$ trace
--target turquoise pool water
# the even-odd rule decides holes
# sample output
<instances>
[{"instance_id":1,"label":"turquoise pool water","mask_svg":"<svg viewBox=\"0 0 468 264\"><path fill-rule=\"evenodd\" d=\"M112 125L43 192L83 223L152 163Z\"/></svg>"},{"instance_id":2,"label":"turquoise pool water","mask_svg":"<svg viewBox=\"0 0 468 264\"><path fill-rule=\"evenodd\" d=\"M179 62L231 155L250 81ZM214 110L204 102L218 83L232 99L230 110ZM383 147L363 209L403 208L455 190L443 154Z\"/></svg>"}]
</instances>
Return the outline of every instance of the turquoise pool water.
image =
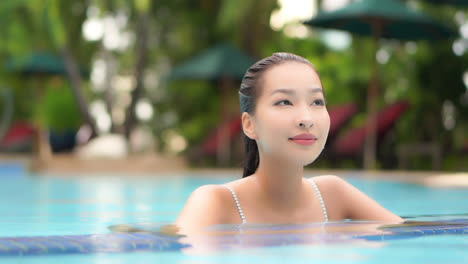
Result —
<instances>
[{"instance_id":1,"label":"turquoise pool water","mask_svg":"<svg viewBox=\"0 0 468 264\"><path fill-rule=\"evenodd\" d=\"M12 237L77 236L93 234L100 235L110 234L108 227L112 225L123 224L154 223L158 225L170 224L174 221L190 193L197 187L204 184L223 183L240 177L240 172L218 173L188 172L184 174L162 174L157 177L146 177L139 175L120 177L112 175L32 175L13 168L0 170L0 237ZM212 251L206 254L190 255L180 250L99 253L87 254L44 254L29 256L0 256L0 263L146 263L150 262L165 263L308 263L316 261L326 263L467 263L468 235L447 235L411 237L385 241L366 241L345 239L337 243L319 242L304 244L246 247L236 249ZM375 199L384 206L397 214L412 220L468 219L468 189L434 189L414 184L360 178L358 173L349 173L342 175L351 183Z\"/></svg>"}]
</instances>

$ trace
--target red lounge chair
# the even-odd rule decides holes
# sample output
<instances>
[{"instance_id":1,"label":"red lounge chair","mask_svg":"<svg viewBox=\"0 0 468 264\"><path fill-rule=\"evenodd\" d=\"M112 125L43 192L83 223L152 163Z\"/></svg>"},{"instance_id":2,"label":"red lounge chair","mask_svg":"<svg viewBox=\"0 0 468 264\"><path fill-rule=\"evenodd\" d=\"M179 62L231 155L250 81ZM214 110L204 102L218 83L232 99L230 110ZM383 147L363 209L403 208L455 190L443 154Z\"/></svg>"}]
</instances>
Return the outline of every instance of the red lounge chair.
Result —
<instances>
[{"instance_id":1,"label":"red lounge chair","mask_svg":"<svg viewBox=\"0 0 468 264\"><path fill-rule=\"evenodd\" d=\"M327 144L329 144L334 141L338 133L352 118L358 111L357 105L353 103L343 105L334 107L329 110L330 122L330 128L328 137Z\"/></svg>"},{"instance_id":2,"label":"red lounge chair","mask_svg":"<svg viewBox=\"0 0 468 264\"><path fill-rule=\"evenodd\" d=\"M365 139L369 132L367 131L365 123L363 126L352 129L338 138L332 145L332 150L335 155L342 156L351 156L355 157L361 154L364 147ZM387 107L380 112L377 117L377 142L381 142L386 133L394 126L396 122L407 110L410 106L408 102L401 101L393 104Z\"/></svg>"},{"instance_id":3,"label":"red lounge chair","mask_svg":"<svg viewBox=\"0 0 468 264\"><path fill-rule=\"evenodd\" d=\"M242 126L240 117L235 117L224 123L219 127L214 130L201 145L201 150L203 154L208 155L214 155L217 153L219 137L221 132L225 131L229 132L229 136L227 140L229 143L239 136L242 130Z\"/></svg>"},{"instance_id":4,"label":"red lounge chair","mask_svg":"<svg viewBox=\"0 0 468 264\"><path fill-rule=\"evenodd\" d=\"M36 134L36 130L31 124L24 122L15 122L10 128L4 137L0 142L0 150L12 152L21 151L25 151L29 150L32 146L34 139L34 135Z\"/></svg>"}]
</instances>

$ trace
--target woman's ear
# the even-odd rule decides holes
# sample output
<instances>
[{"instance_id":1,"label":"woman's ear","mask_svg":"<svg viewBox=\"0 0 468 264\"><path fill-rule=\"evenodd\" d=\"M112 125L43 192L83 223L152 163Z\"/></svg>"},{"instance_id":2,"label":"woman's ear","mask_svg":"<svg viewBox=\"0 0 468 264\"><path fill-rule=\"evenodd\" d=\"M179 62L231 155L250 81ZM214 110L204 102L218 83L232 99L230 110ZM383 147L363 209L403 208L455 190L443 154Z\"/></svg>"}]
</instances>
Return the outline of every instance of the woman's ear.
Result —
<instances>
[{"instance_id":1,"label":"woman's ear","mask_svg":"<svg viewBox=\"0 0 468 264\"><path fill-rule=\"evenodd\" d=\"M254 123L250 114L246 112L243 112L241 117L242 125L243 130L246 136L253 140L257 139L257 136L256 136Z\"/></svg>"}]
</instances>

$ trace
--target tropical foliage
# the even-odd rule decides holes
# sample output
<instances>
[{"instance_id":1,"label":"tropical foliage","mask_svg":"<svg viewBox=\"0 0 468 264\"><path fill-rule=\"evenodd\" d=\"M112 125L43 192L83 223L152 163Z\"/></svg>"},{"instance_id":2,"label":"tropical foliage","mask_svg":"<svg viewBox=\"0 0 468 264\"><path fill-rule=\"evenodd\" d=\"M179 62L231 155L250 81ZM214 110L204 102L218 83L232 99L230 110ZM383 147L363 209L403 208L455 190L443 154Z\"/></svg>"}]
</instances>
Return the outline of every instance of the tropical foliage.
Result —
<instances>
[{"instance_id":1,"label":"tropical foliage","mask_svg":"<svg viewBox=\"0 0 468 264\"><path fill-rule=\"evenodd\" d=\"M129 137L134 128L141 124L149 126L160 143L158 151L166 151L170 140L165 135L177 133L187 141L186 154L200 144L222 120L218 112L222 104L227 105L230 113L235 114L237 110L237 82L233 84L231 98L221 103L220 83L212 80L172 81L166 77L174 67L201 51L218 43L230 43L256 58L266 56L276 51L291 51L302 55L312 61L320 72L325 89L329 107L353 101L359 105L360 113L349 126L363 125L365 118L365 99L370 76L370 63L375 55L369 53L373 40L363 37L352 37L352 44L344 50L335 50L325 43L318 30L309 29L310 37L302 38L287 36L284 31L275 31L270 26L271 13L279 7L275 0L204 0L200 1L172 0L151 1L147 0L122 1L86 0L69 1L49 0L3 0L0 4L0 37L0 60L5 66L0 69L0 87L9 87L14 90L15 120L29 120L52 130L56 130L88 124L95 134L113 132ZM381 107L400 99L410 100L411 109L398 123L390 140L382 147L395 162L396 145L415 142L438 142L442 146L446 169L457 169L468 163L466 157L458 154L466 151L468 124L468 92L462 77L467 75L467 52L454 54L454 41L436 42L404 42L381 40L380 52L386 56L385 62L379 66L381 74ZM10 60L42 52L53 53L64 60L63 75L41 71L27 73L6 67ZM420 1L407 1L456 29L461 18L466 28L466 11L449 6L440 7ZM90 105L97 101L103 102L111 124L103 129L98 118L92 113ZM143 120L137 116L137 108L142 101L149 102L153 110L152 118ZM430 160L414 158L412 168L430 168ZM85 28L98 33L94 37L85 37ZM387 162L382 167L395 168L397 163ZM54 86L57 78L61 78L63 85ZM324 161L321 166L336 166ZM361 166L358 162L349 166ZM319 6L323 1L315 1Z\"/></svg>"}]
</instances>

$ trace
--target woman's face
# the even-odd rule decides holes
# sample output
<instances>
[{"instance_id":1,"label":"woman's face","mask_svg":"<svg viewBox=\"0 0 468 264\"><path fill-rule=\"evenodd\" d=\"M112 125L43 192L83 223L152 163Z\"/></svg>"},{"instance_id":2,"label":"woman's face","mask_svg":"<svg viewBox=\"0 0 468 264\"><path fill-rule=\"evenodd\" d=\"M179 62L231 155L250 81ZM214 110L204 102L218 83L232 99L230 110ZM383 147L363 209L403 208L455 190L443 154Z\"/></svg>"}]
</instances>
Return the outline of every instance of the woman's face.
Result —
<instances>
[{"instance_id":1,"label":"woman's face","mask_svg":"<svg viewBox=\"0 0 468 264\"><path fill-rule=\"evenodd\" d=\"M250 116L251 122L249 123L253 133L252 138L256 140L261 156L269 156L282 159L286 159L290 162L304 166L311 163L319 156L326 142L330 125L330 119L325 104L325 100L319 76L309 65L298 62L287 62L282 64L274 66L264 73L260 82L260 95L258 99L254 115Z\"/></svg>"}]
</instances>

